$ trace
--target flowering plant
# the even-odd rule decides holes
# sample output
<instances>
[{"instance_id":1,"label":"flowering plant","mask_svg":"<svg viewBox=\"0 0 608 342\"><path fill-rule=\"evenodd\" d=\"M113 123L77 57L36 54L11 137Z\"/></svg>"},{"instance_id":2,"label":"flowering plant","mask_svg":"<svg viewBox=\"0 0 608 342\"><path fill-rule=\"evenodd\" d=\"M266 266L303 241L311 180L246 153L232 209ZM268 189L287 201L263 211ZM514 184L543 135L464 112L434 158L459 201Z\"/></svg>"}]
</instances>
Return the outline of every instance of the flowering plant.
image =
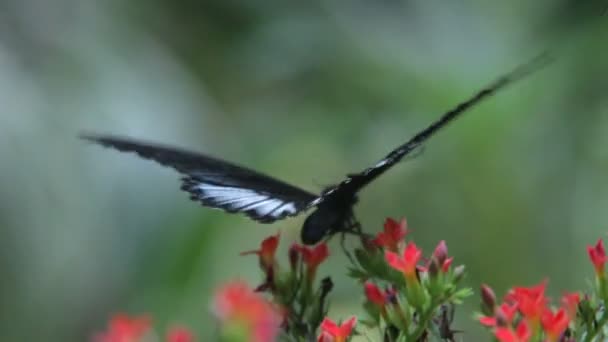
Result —
<instances>
[{"instance_id":1,"label":"flowering plant","mask_svg":"<svg viewBox=\"0 0 608 342\"><path fill-rule=\"evenodd\" d=\"M408 233L406 220L397 221L389 218L385 221L383 230L373 237L361 236L361 244L351 253L345 250L350 261L347 274L360 285L365 315L351 317L338 321L327 317L329 306L328 298L334 285L330 277L318 278L319 267L329 256L329 248L324 241L313 248L293 243L288 250L288 266L281 265L276 255L280 239L279 234L268 237L260 245L259 249L240 253L244 255L257 255L263 278L261 284L254 288L241 281L234 281L220 287L215 295L212 310L217 322L217 341L296 341L345 342L358 335L374 340L369 336L375 331L381 341L426 341L435 340L454 341L460 332L452 327L456 308L474 291L460 285L465 274L465 266L453 266L454 258L449 256L446 241L440 241L432 253L425 258L422 249L406 237ZM493 290L487 285L480 286L481 308L475 319L491 333L488 339L503 342L541 342L608 341L608 311L605 307L608 296L608 284L605 271L606 255L602 239L593 246L588 246L587 251L595 270L595 284L593 290L586 294L575 292L564 294L556 307L545 294L547 281L528 287L513 287L499 303ZM112 318L106 331L93 336L94 342L136 342L159 341L148 316L131 316L120 314ZM187 328L179 326L168 329L164 340L168 342L194 342L196 337Z\"/></svg>"}]
</instances>

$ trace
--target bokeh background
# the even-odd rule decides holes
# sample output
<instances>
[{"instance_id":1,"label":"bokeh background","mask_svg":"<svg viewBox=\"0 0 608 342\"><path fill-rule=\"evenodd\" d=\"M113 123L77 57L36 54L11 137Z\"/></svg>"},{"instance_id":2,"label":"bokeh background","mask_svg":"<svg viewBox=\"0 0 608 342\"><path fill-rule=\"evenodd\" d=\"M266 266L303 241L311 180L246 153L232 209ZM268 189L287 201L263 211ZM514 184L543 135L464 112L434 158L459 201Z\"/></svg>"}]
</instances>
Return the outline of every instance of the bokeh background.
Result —
<instances>
[{"instance_id":1,"label":"bokeh background","mask_svg":"<svg viewBox=\"0 0 608 342\"><path fill-rule=\"evenodd\" d=\"M407 216L415 241L429 252L441 238L447 240L452 255L469 269L467 283L475 289L484 281L503 293L510 285L532 285L548 277L553 297L568 289L584 289L592 274L584 247L608 232L608 18L606 1L491 1L385 0L379 1L171 0L1 0L0 13L0 341L86 341L114 312L150 313L159 327L178 322L194 328L202 340L213 340L213 321L208 311L212 291L228 279L241 278L255 284L261 280L254 257L239 257L239 252L255 248L263 237L282 230L282 249L297 238L303 216L268 226L251 222L245 218L199 207L178 190L177 174L152 163L78 141L79 131L114 133L194 149L246 165L315 191L371 164L455 104L511 68L548 48L557 58L556 63L480 105L427 143L423 153L400 164L364 191L356 211L367 232L378 232L385 217ZM345 260L334 241L332 259L319 270L334 277L332 318L361 312L362 289L345 277ZM479 300L475 296L459 314L456 327L465 331L464 340L483 340L484 332L470 318Z\"/></svg>"}]
</instances>

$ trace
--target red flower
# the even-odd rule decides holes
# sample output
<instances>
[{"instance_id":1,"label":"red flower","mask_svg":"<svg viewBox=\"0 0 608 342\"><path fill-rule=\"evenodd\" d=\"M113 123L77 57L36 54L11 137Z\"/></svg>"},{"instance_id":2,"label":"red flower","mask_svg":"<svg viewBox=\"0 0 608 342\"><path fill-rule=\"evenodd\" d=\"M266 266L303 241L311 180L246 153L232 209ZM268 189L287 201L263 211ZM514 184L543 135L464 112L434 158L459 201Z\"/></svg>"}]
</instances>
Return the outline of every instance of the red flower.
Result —
<instances>
[{"instance_id":1,"label":"red flower","mask_svg":"<svg viewBox=\"0 0 608 342\"><path fill-rule=\"evenodd\" d=\"M186 328L182 327L174 327L167 333L166 340L168 342L192 342L194 341L194 337L191 331Z\"/></svg>"},{"instance_id":2,"label":"red flower","mask_svg":"<svg viewBox=\"0 0 608 342\"><path fill-rule=\"evenodd\" d=\"M326 243L322 243L312 248L306 246L300 245L295 244L293 248L299 251L302 256L304 262L307 266L307 271L308 279L309 283L315 277L317 267L329 256L329 252L328 247Z\"/></svg>"},{"instance_id":3,"label":"red flower","mask_svg":"<svg viewBox=\"0 0 608 342\"><path fill-rule=\"evenodd\" d=\"M416 266L422 255L422 250L417 247L413 242L407 243L407 245L403 253L403 257L401 257L397 254L390 251L385 251L385 258L388 264L395 269L403 272L406 277L411 279L416 277Z\"/></svg>"},{"instance_id":4,"label":"red flower","mask_svg":"<svg viewBox=\"0 0 608 342\"><path fill-rule=\"evenodd\" d=\"M96 342L135 342L140 341L143 336L150 330L151 324L151 319L147 316L131 317L125 314L118 314L113 316L108 325L108 330L95 336L93 339Z\"/></svg>"},{"instance_id":5,"label":"red flower","mask_svg":"<svg viewBox=\"0 0 608 342\"><path fill-rule=\"evenodd\" d=\"M579 302L580 302L580 295L577 293L567 293L563 295L561 300L562 306L566 311L570 319L572 320L576 318L577 311Z\"/></svg>"},{"instance_id":6,"label":"red flower","mask_svg":"<svg viewBox=\"0 0 608 342\"><path fill-rule=\"evenodd\" d=\"M547 341L558 341L563 333L567 328L569 324L570 320L567 313L565 309L561 308L554 314L551 310L547 309L543 314L541 322L547 337Z\"/></svg>"},{"instance_id":7,"label":"red flower","mask_svg":"<svg viewBox=\"0 0 608 342\"><path fill-rule=\"evenodd\" d=\"M272 268L274 264L275 260L275 254L279 243L280 233L269 237L262 241L261 245L260 250L255 250L243 252L242 251L241 255L245 255L254 254L258 255L260 259L260 264L263 270L266 272Z\"/></svg>"},{"instance_id":8,"label":"red flower","mask_svg":"<svg viewBox=\"0 0 608 342\"><path fill-rule=\"evenodd\" d=\"M526 321L521 321L514 332L511 327L500 327L495 330L495 335L497 339L501 342L525 342L529 341L530 337L531 337L532 333Z\"/></svg>"},{"instance_id":9,"label":"red flower","mask_svg":"<svg viewBox=\"0 0 608 342\"><path fill-rule=\"evenodd\" d=\"M515 287L507 294L507 300L517 303L519 310L523 316L535 326L539 321L545 310L547 299L545 296L546 281L544 281L538 285L531 287Z\"/></svg>"},{"instance_id":10,"label":"red flower","mask_svg":"<svg viewBox=\"0 0 608 342\"><path fill-rule=\"evenodd\" d=\"M335 322L328 318L325 318L321 324L322 331L318 338L318 342L345 342L351 334L353 329L357 322L357 318L354 316L338 326Z\"/></svg>"},{"instance_id":11,"label":"red flower","mask_svg":"<svg viewBox=\"0 0 608 342\"><path fill-rule=\"evenodd\" d=\"M599 239L595 246L587 246L587 250L590 258L595 268L596 274L601 275L604 273L604 265L608 259L606 255L602 239Z\"/></svg>"},{"instance_id":12,"label":"red flower","mask_svg":"<svg viewBox=\"0 0 608 342\"><path fill-rule=\"evenodd\" d=\"M386 293L379 288L374 284L370 282L366 282L364 286L367 299L371 302L380 307L384 307L386 303Z\"/></svg>"},{"instance_id":13,"label":"red flower","mask_svg":"<svg viewBox=\"0 0 608 342\"><path fill-rule=\"evenodd\" d=\"M479 321L482 325L490 327L494 327L497 325L497 321L495 317L487 316L483 316L479 318Z\"/></svg>"},{"instance_id":14,"label":"red flower","mask_svg":"<svg viewBox=\"0 0 608 342\"><path fill-rule=\"evenodd\" d=\"M384 231L378 233L376 237L373 241L373 243L380 247L383 247L394 252L398 252L399 245L402 240L408 232L407 227L407 223L404 217L400 222L398 222L391 218L386 218L384 225Z\"/></svg>"},{"instance_id":15,"label":"red flower","mask_svg":"<svg viewBox=\"0 0 608 342\"><path fill-rule=\"evenodd\" d=\"M311 265L317 266L325 260L329 255L328 247L326 243L322 243L312 248L306 246L298 245L298 249L302 255L303 259L306 264Z\"/></svg>"},{"instance_id":16,"label":"red flower","mask_svg":"<svg viewBox=\"0 0 608 342\"><path fill-rule=\"evenodd\" d=\"M275 307L258 294L252 291L245 283L237 281L226 285L219 290L216 294L214 304L214 312L221 322L229 325L240 324L249 335L248 341L258 342L269 341L274 341L279 331L280 326L282 322L282 316L276 307Z\"/></svg>"}]
</instances>

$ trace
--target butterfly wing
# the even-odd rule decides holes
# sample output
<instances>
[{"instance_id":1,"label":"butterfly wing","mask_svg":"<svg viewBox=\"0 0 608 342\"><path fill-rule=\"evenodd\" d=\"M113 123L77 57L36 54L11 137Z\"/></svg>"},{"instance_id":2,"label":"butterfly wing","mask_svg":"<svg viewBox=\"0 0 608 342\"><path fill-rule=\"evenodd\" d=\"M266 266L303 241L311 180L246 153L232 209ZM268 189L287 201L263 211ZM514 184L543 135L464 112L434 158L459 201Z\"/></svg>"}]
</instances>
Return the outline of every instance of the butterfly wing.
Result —
<instances>
[{"instance_id":1,"label":"butterfly wing","mask_svg":"<svg viewBox=\"0 0 608 342\"><path fill-rule=\"evenodd\" d=\"M243 167L238 166L222 160L196 153L169 147L137 141L122 137L99 135L82 135L81 138L125 152L134 152L143 158L153 160L164 166L172 167L183 175L181 189L189 193L192 200L199 201L203 206L221 209L233 213L242 212L254 220L264 223L270 223L290 216L294 216L307 209L318 196L273 178Z\"/></svg>"},{"instance_id":2,"label":"butterfly wing","mask_svg":"<svg viewBox=\"0 0 608 342\"><path fill-rule=\"evenodd\" d=\"M429 138L450 122L469 109L508 85L519 80L528 75L538 70L552 61L552 59L548 54L543 53L499 78L495 81L466 100L444 114L436 121L423 130L418 133L408 141L395 149L373 166L366 169L359 173L349 175L346 179L339 184L326 190L321 197L317 200L315 204L323 202L330 198L337 197L342 197L346 194L354 194L362 188L420 146Z\"/></svg>"}]
</instances>

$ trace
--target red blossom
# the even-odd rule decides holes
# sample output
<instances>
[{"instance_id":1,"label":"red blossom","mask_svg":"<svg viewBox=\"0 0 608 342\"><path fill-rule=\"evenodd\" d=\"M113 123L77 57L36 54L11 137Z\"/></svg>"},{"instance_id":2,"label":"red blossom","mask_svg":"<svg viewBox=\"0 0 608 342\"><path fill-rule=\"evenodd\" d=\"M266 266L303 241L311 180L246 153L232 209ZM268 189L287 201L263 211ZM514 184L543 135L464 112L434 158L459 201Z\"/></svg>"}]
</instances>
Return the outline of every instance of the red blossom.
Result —
<instances>
[{"instance_id":1,"label":"red blossom","mask_svg":"<svg viewBox=\"0 0 608 342\"><path fill-rule=\"evenodd\" d=\"M214 304L214 312L220 321L231 324L241 324L249 336L249 341L255 342L274 341L278 333L283 317L277 308L258 294L254 292L248 285L240 281L236 281L225 285L216 293Z\"/></svg>"},{"instance_id":2,"label":"red blossom","mask_svg":"<svg viewBox=\"0 0 608 342\"><path fill-rule=\"evenodd\" d=\"M543 328L546 334L547 341L558 341L563 333L567 328L569 324L570 320L566 311L563 307L555 313L550 309L546 309L543 315L541 320Z\"/></svg>"},{"instance_id":3,"label":"red blossom","mask_svg":"<svg viewBox=\"0 0 608 342\"><path fill-rule=\"evenodd\" d=\"M378 233L376 237L373 241L374 244L380 247L383 247L391 251L396 252L398 251L399 245L408 232L406 219L404 218L399 222L391 218L386 218L384 225L384 230Z\"/></svg>"},{"instance_id":4,"label":"red blossom","mask_svg":"<svg viewBox=\"0 0 608 342\"><path fill-rule=\"evenodd\" d=\"M494 327L497 325L497 321L495 317L487 316L483 316L479 318L479 321L482 325L490 327Z\"/></svg>"},{"instance_id":5,"label":"red blossom","mask_svg":"<svg viewBox=\"0 0 608 342\"><path fill-rule=\"evenodd\" d=\"M417 247L414 242L409 242L403 252L403 256L401 257L396 253L389 251L385 251L385 258L388 264L395 269L400 271L404 273L407 278L416 277L416 266L422 255L422 250Z\"/></svg>"},{"instance_id":6,"label":"red blossom","mask_svg":"<svg viewBox=\"0 0 608 342\"><path fill-rule=\"evenodd\" d=\"M374 284L370 282L366 282L364 286L365 290L366 298L371 302L375 304L380 307L384 307L386 303L387 294Z\"/></svg>"},{"instance_id":7,"label":"red blossom","mask_svg":"<svg viewBox=\"0 0 608 342\"><path fill-rule=\"evenodd\" d=\"M345 342L351 334L353 329L357 322L357 318L353 316L340 325L337 324L329 318L325 318L321 324L321 329L322 331L318 338L318 342Z\"/></svg>"},{"instance_id":8,"label":"red blossom","mask_svg":"<svg viewBox=\"0 0 608 342\"><path fill-rule=\"evenodd\" d=\"M329 250L327 244L323 242L319 244L314 247L309 247L302 245L295 244L293 248L299 251L302 256L302 258L307 267L307 271L308 281L311 282L315 275L317 267L329 256Z\"/></svg>"},{"instance_id":9,"label":"red blossom","mask_svg":"<svg viewBox=\"0 0 608 342\"><path fill-rule=\"evenodd\" d=\"M532 333L526 321L521 321L514 332L511 327L500 327L495 330L495 335L497 339L501 342L526 342L530 340Z\"/></svg>"},{"instance_id":10,"label":"red blossom","mask_svg":"<svg viewBox=\"0 0 608 342\"><path fill-rule=\"evenodd\" d=\"M580 303L580 297L579 293L567 293L562 296L561 301L562 306L566 311L566 312L571 320L575 319L576 317L579 301Z\"/></svg>"},{"instance_id":11,"label":"red blossom","mask_svg":"<svg viewBox=\"0 0 608 342\"><path fill-rule=\"evenodd\" d=\"M171 329L170 329L167 334L166 339L167 342L192 342L194 341L194 337L191 331L188 329L184 327L175 327Z\"/></svg>"},{"instance_id":12,"label":"red blossom","mask_svg":"<svg viewBox=\"0 0 608 342\"><path fill-rule=\"evenodd\" d=\"M329 256L329 252L328 247L326 243L322 243L312 248L305 246L299 244L297 248L302 255L304 262L309 265L317 266L325 260Z\"/></svg>"},{"instance_id":13,"label":"red blossom","mask_svg":"<svg viewBox=\"0 0 608 342\"><path fill-rule=\"evenodd\" d=\"M151 319L147 316L132 317L125 314L116 314L109 322L107 331L94 336L93 341L98 342L137 342L151 329Z\"/></svg>"},{"instance_id":14,"label":"red blossom","mask_svg":"<svg viewBox=\"0 0 608 342\"><path fill-rule=\"evenodd\" d=\"M275 260L275 254L279 243L280 233L269 237L263 240L259 250L255 250L243 252L242 251L241 255L245 255L254 254L258 255L260 259L260 264L263 270L266 272L272 268L274 264Z\"/></svg>"},{"instance_id":15,"label":"red blossom","mask_svg":"<svg viewBox=\"0 0 608 342\"><path fill-rule=\"evenodd\" d=\"M595 246L587 246L588 254L595 268L596 274L600 275L604 273L604 265L608 259L605 252L603 241L602 239L599 239Z\"/></svg>"},{"instance_id":16,"label":"red blossom","mask_svg":"<svg viewBox=\"0 0 608 342\"><path fill-rule=\"evenodd\" d=\"M547 282L543 281L538 285L530 287L514 287L507 295L507 300L517 304L520 312L524 317L532 323L535 324L540 320L543 313L544 313L547 302L547 298L545 296L545 290Z\"/></svg>"}]
</instances>

